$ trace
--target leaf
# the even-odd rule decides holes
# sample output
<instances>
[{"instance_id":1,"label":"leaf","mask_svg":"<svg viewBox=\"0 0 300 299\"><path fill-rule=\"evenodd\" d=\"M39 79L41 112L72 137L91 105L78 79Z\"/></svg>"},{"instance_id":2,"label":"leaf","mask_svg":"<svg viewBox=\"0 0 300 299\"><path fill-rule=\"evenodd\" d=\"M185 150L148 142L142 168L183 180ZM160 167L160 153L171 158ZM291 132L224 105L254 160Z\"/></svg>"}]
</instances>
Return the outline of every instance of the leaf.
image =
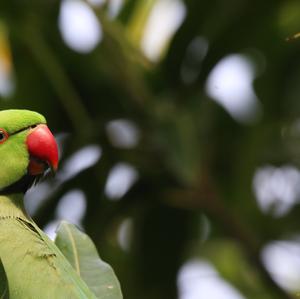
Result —
<instances>
[{"instance_id":1,"label":"leaf","mask_svg":"<svg viewBox=\"0 0 300 299\"><path fill-rule=\"evenodd\" d=\"M9 299L9 291L7 278L5 270L3 265L0 259L0 299Z\"/></svg>"},{"instance_id":2,"label":"leaf","mask_svg":"<svg viewBox=\"0 0 300 299\"><path fill-rule=\"evenodd\" d=\"M100 258L96 248L89 236L82 232L73 225L66 222L62 221L58 228L55 242L57 246L62 252L80 276L85 282L96 296L101 299L119 299L123 298L121 291L120 285L116 277L112 268Z\"/></svg>"}]
</instances>

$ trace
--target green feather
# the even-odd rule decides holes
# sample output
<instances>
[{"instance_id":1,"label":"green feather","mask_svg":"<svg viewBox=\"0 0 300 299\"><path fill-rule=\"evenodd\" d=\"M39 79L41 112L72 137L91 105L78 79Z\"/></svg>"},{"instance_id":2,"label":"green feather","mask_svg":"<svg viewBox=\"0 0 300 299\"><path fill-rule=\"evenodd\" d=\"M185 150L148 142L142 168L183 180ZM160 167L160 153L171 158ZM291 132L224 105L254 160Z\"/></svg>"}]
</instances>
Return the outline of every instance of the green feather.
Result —
<instances>
[{"instance_id":1,"label":"green feather","mask_svg":"<svg viewBox=\"0 0 300 299\"><path fill-rule=\"evenodd\" d=\"M15 132L33 125L39 124L43 123L44 125L46 122L45 118L40 114L39 113L28 110L22 110L13 109L9 110L4 110L0 111L0 128L5 129L9 134L13 134Z\"/></svg>"},{"instance_id":2,"label":"green feather","mask_svg":"<svg viewBox=\"0 0 300 299\"><path fill-rule=\"evenodd\" d=\"M29 162L29 156L25 142L25 139L27 135L27 131L23 131L19 133L11 136L10 136L7 141L0 145L1 168L0 177L0 189L1 189L17 181L25 175L27 171L27 167Z\"/></svg>"}]
</instances>

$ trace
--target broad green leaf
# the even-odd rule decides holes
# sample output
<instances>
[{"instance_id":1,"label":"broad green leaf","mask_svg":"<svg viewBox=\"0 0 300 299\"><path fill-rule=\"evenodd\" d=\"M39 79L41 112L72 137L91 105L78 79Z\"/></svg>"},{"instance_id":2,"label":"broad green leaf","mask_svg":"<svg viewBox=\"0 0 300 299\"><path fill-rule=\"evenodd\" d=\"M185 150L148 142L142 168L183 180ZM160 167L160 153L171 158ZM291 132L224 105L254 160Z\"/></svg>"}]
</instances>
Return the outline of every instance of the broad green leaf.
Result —
<instances>
[{"instance_id":1,"label":"broad green leaf","mask_svg":"<svg viewBox=\"0 0 300 299\"><path fill-rule=\"evenodd\" d=\"M69 261L76 271L86 283L97 297L101 299L121 299L122 295L119 283L112 268L106 263L102 261L93 242L86 234L82 232L73 225L63 221L58 228L55 243Z\"/></svg>"},{"instance_id":2,"label":"broad green leaf","mask_svg":"<svg viewBox=\"0 0 300 299\"><path fill-rule=\"evenodd\" d=\"M0 259L0 299L9 299L9 292L8 283L6 275L5 270L1 261Z\"/></svg>"}]
</instances>

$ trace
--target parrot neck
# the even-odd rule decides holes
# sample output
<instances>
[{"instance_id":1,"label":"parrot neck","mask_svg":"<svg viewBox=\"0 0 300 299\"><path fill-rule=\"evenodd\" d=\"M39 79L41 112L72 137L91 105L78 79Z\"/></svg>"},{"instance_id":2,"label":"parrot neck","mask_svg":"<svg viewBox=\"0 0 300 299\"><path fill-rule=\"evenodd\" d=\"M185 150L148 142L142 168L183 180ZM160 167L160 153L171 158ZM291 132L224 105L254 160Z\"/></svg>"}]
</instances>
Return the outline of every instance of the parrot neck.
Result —
<instances>
[{"instance_id":1,"label":"parrot neck","mask_svg":"<svg viewBox=\"0 0 300 299\"><path fill-rule=\"evenodd\" d=\"M28 219L29 218L25 210L23 198L25 196L21 193L17 193L19 194L1 195L0 196L0 219L3 218L9 217L16 218Z\"/></svg>"}]
</instances>

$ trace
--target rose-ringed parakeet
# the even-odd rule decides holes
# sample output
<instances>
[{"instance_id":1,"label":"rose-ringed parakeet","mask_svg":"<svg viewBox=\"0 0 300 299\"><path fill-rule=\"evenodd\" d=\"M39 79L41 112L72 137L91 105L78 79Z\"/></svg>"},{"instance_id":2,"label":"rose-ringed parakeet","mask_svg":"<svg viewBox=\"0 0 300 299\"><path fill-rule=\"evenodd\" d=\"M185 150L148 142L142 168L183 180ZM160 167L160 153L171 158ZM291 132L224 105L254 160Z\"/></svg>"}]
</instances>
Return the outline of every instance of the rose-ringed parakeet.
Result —
<instances>
[{"instance_id":1,"label":"rose-ringed parakeet","mask_svg":"<svg viewBox=\"0 0 300 299\"><path fill-rule=\"evenodd\" d=\"M43 233L26 213L23 203L23 196L27 189L39 179L49 169L56 170L58 163L58 152L55 140L48 128L44 117L38 113L26 110L5 110L0 112L0 155L1 159L0 166L0 257L8 282L9 299L57 299L96 298L94 294L90 291L86 284L78 275L53 242Z\"/></svg>"}]
</instances>

